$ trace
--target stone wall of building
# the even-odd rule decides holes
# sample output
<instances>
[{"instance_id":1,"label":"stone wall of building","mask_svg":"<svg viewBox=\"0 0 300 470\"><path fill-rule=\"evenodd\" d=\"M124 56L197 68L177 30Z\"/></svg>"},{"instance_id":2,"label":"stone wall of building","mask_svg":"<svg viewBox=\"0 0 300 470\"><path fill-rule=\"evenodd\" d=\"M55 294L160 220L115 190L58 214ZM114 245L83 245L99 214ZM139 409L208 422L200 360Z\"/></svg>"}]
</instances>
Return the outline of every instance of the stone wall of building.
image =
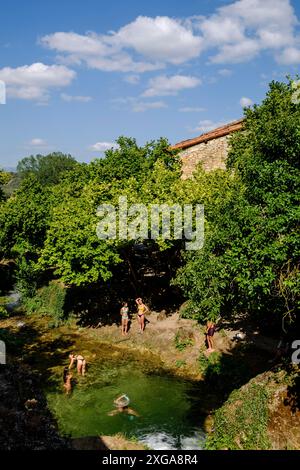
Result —
<instances>
[{"instance_id":1,"label":"stone wall of building","mask_svg":"<svg viewBox=\"0 0 300 470\"><path fill-rule=\"evenodd\" d=\"M182 178L185 179L191 177L198 163L202 162L204 170L209 171L219 168L224 170L226 166L225 162L228 152L228 141L230 134L225 136L219 137L208 141L197 144L180 151L179 153L182 163Z\"/></svg>"}]
</instances>

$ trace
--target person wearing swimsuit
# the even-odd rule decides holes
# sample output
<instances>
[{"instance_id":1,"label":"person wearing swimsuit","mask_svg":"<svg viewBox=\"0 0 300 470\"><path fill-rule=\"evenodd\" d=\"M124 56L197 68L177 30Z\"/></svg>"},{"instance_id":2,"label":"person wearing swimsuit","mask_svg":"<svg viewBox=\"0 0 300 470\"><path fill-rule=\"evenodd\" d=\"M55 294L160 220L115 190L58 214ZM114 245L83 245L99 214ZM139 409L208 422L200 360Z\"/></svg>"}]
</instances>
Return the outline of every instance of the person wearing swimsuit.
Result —
<instances>
[{"instance_id":1,"label":"person wearing swimsuit","mask_svg":"<svg viewBox=\"0 0 300 470\"><path fill-rule=\"evenodd\" d=\"M122 330L122 334L123 336L128 334L128 322L129 318L128 311L129 311L127 302L123 302L122 307L120 311L121 317Z\"/></svg>"},{"instance_id":2,"label":"person wearing swimsuit","mask_svg":"<svg viewBox=\"0 0 300 470\"><path fill-rule=\"evenodd\" d=\"M213 322L209 321L207 322L206 331L206 338L208 347L208 351L211 352L213 351L213 345L214 347L213 338L215 331L215 325Z\"/></svg>"},{"instance_id":3,"label":"person wearing swimsuit","mask_svg":"<svg viewBox=\"0 0 300 470\"><path fill-rule=\"evenodd\" d=\"M141 298L137 298L136 301L138 307L138 311L137 315L140 328L140 333L143 333L145 326L145 314L147 310L147 308L145 304L143 302Z\"/></svg>"},{"instance_id":4,"label":"person wearing swimsuit","mask_svg":"<svg viewBox=\"0 0 300 470\"><path fill-rule=\"evenodd\" d=\"M72 391L72 377L73 377L68 367L65 367L63 373L63 379L65 392L68 396Z\"/></svg>"},{"instance_id":5,"label":"person wearing swimsuit","mask_svg":"<svg viewBox=\"0 0 300 470\"><path fill-rule=\"evenodd\" d=\"M72 368L75 361L77 361L77 370L78 374L83 376L85 375L86 367L86 361L84 357L81 355L77 355L71 354L69 355L70 361L69 369L71 369Z\"/></svg>"}]
</instances>

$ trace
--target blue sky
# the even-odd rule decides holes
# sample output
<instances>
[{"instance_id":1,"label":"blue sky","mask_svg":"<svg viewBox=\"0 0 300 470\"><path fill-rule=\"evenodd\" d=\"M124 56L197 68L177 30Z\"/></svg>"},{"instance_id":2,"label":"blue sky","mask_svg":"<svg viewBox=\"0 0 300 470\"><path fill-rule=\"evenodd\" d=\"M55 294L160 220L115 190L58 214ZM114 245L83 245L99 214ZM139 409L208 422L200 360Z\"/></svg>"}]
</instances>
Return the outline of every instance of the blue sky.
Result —
<instances>
[{"instance_id":1,"label":"blue sky","mask_svg":"<svg viewBox=\"0 0 300 470\"><path fill-rule=\"evenodd\" d=\"M181 2L166 0L157 1L117 0L53 0L49 2L12 0L1 5L0 56L0 80L6 84L6 104L0 104L0 166L15 167L18 160L31 154L59 151L70 153L81 161L88 161L103 155L103 150L112 145L119 135L135 137L140 144L164 135L172 143L191 138L219 125L241 117L244 105L261 102L271 79L283 80L287 74L295 75L300 67L300 36L299 32L300 4L295 0L188 0Z\"/></svg>"}]
</instances>

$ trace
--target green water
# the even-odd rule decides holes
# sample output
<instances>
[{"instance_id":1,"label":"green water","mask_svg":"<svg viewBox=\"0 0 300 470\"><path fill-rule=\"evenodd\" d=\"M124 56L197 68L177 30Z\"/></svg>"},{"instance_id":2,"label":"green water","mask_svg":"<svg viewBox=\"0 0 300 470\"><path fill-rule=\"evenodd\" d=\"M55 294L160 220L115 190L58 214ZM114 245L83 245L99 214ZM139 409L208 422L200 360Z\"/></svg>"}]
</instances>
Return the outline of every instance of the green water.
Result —
<instances>
[{"instance_id":1,"label":"green water","mask_svg":"<svg viewBox=\"0 0 300 470\"><path fill-rule=\"evenodd\" d=\"M121 433L128 437L135 437L145 442L151 448L202 448L204 435L201 429L201 418L197 411L197 403L201 400L196 386L188 381L180 380L161 374L150 373L135 362L117 364L109 361L101 361L92 364L85 377L77 377L75 370L73 374L77 382L70 396L64 394L61 385L55 384L47 393L49 406L56 417L61 432L74 437L105 435L111 435ZM108 413L114 409L113 400L119 395L125 393L130 397L130 406L138 413L139 417L123 414L108 417Z\"/></svg>"}]
</instances>

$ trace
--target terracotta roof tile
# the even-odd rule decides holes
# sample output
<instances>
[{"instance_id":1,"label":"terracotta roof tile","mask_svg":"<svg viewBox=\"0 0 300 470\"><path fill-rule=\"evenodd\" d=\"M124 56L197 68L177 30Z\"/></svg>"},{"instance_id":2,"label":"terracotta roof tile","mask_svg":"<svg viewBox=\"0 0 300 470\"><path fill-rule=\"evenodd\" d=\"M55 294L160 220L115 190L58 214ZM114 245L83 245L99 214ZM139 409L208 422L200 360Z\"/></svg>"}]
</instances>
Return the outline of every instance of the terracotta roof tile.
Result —
<instances>
[{"instance_id":1,"label":"terracotta roof tile","mask_svg":"<svg viewBox=\"0 0 300 470\"><path fill-rule=\"evenodd\" d=\"M174 149L183 149L217 138L225 136L231 133L242 129L243 127L244 118L234 121L203 134L195 138L183 141L177 143L170 148Z\"/></svg>"}]
</instances>

